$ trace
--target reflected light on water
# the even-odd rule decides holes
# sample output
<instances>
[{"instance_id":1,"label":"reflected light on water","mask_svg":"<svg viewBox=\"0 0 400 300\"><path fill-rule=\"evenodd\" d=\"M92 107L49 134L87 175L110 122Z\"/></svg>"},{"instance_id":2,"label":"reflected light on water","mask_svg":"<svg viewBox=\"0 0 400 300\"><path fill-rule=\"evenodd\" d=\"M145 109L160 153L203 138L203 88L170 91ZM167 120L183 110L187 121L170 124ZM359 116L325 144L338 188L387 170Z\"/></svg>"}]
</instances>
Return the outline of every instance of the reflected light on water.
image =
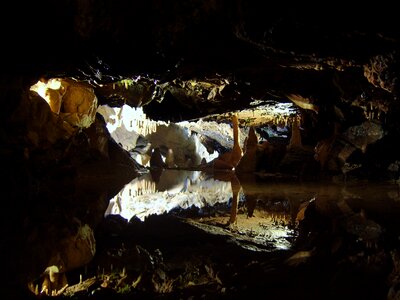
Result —
<instances>
[{"instance_id":1,"label":"reflected light on water","mask_svg":"<svg viewBox=\"0 0 400 300\"><path fill-rule=\"evenodd\" d=\"M253 251L271 251L279 249L285 250L291 248L298 232L297 227L299 222L304 216L305 204L315 201L315 206L319 214L334 218L346 218L358 214L361 209L367 211L372 218L385 214L385 220L400 213L398 187L391 184L350 184L282 182L263 182L238 180L234 173L215 174L211 175L198 171L176 170L163 170L158 173L153 171L135 179L124 187L110 202L105 215L117 214L128 220L135 217L143 221L150 215L161 215L178 208L174 213L184 218L193 225L213 234L235 236L235 240L239 242L240 246ZM197 208L197 210L185 211L191 208Z\"/></svg>"},{"instance_id":2,"label":"reflected light on water","mask_svg":"<svg viewBox=\"0 0 400 300\"><path fill-rule=\"evenodd\" d=\"M148 215L167 213L175 208L179 208L186 209L192 207L202 208L206 205L214 206L217 203L227 203L232 195L232 191L230 182L219 181L212 178L205 178L201 172L197 171L164 170L156 182L150 173L149 173L135 179L129 183L112 199L106 211L105 215L114 214L118 214L128 220L135 216L143 221Z\"/></svg>"},{"instance_id":3,"label":"reflected light on water","mask_svg":"<svg viewBox=\"0 0 400 300\"><path fill-rule=\"evenodd\" d=\"M125 186L111 201L104 215L117 214L128 220L135 217L143 221L149 216L167 213L174 209L179 208L183 210L195 207L202 211L201 215L191 216L193 222L210 225L214 228L223 228L222 234L231 233L237 234L237 239L243 241L239 244L248 250L257 251L271 251L271 249L290 249L294 230L289 225L292 220L290 213L290 204L284 198L270 199L257 196L253 199L251 193L246 197L236 176L220 176L216 178L199 171L164 170L158 174L151 172L135 179ZM258 208L250 208L252 200L258 201L263 200L268 207ZM208 209L212 213L207 213Z\"/></svg>"}]
</instances>

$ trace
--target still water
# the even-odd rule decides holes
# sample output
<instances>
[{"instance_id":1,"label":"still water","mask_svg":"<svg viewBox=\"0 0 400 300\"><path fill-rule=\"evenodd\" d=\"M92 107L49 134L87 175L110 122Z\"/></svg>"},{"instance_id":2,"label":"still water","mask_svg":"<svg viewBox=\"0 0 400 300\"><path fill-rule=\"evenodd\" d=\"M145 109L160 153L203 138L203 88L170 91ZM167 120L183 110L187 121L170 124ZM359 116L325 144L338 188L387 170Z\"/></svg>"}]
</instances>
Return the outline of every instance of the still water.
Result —
<instances>
[{"instance_id":1,"label":"still water","mask_svg":"<svg viewBox=\"0 0 400 300\"><path fill-rule=\"evenodd\" d=\"M244 241L251 242L252 246L245 242L241 243L257 251L268 251L276 249L290 249L297 234L296 227L304 212L304 206L313 201L321 214L329 218L342 217L350 217L361 212L376 221L395 222L400 214L400 199L399 186L392 182L375 183L359 182L352 183L314 182L302 182L290 180L267 179L255 176L240 179L232 173L210 174L199 171L175 170L161 170L156 173L150 172L129 182L110 202L105 215L120 215L127 220L137 218L143 221L149 216L171 213L195 221L197 225L202 224L216 228L230 233L234 232Z\"/></svg>"}]
</instances>

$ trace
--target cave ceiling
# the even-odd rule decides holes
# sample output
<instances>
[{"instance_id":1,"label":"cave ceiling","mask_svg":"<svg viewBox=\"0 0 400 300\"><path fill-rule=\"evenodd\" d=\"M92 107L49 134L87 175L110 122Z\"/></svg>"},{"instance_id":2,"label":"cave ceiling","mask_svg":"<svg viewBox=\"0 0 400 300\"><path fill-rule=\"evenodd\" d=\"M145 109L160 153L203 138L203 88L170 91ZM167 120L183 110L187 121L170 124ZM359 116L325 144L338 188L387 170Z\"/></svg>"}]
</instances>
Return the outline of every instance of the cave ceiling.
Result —
<instances>
[{"instance_id":1,"label":"cave ceiling","mask_svg":"<svg viewBox=\"0 0 400 300\"><path fill-rule=\"evenodd\" d=\"M288 145L278 142L271 146L265 165L270 164L270 170L314 178L319 177L320 167L332 174L346 174L354 169L361 178L390 178L399 175L400 106L398 101L399 91L399 44L398 9L382 2L351 8L347 5L322 3L317 6L282 1L273 4L258 0L148 0L144 1L122 0L47 0L43 1L9 1L3 4L0 13L1 64L0 69L0 151L5 215L1 228L4 273L18 277L18 283L42 273L44 267L51 266L58 232L68 232L66 242L84 235L91 246L92 230L85 230L76 235L69 234L71 230L61 230L65 223L73 229L81 223L95 229L103 218L109 201L127 183L146 171L112 138L103 118L97 112L98 105L142 107L146 115L154 120L178 122L191 120L230 121L232 112L237 114L241 126L285 122L293 113L292 136ZM48 106L36 92L29 89L39 81L56 83L66 93ZM86 263L93 253L89 251L69 268ZM255 166L249 157L243 164ZM37 228L47 228L43 234L38 234ZM60 111L62 99L65 111ZM258 148L254 142L253 155ZM43 251L43 243L50 252ZM24 244L24 250L15 249Z\"/></svg>"},{"instance_id":2,"label":"cave ceiling","mask_svg":"<svg viewBox=\"0 0 400 300\"><path fill-rule=\"evenodd\" d=\"M360 107L366 114L374 109L384 113L396 106L399 37L394 9L384 5L368 8L326 7L319 9L282 2L272 7L259 1L218 1L214 0L166 1L77 1L69 1L26 3L23 10L16 6L4 11L2 20L3 40L5 47L3 56L2 85L12 90L30 86L41 78L67 77L87 82L94 87L100 104L142 106L149 117L159 120L178 121L207 117L245 109L254 109L271 101L292 103L311 114L316 113L325 118L325 111L330 118L360 119Z\"/></svg>"}]
</instances>

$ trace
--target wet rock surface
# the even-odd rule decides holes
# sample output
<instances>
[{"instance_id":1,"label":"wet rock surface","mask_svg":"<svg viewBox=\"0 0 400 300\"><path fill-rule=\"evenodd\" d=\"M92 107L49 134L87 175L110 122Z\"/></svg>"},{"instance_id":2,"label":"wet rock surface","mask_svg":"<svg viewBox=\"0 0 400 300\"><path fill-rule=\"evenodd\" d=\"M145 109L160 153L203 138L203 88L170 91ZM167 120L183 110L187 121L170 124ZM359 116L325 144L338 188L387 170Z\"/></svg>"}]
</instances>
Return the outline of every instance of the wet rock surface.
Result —
<instances>
[{"instance_id":1,"label":"wet rock surface","mask_svg":"<svg viewBox=\"0 0 400 300\"><path fill-rule=\"evenodd\" d=\"M242 127L267 122L269 126L291 126L287 115L263 118L264 104L272 102L293 103L301 119L292 138L291 147L280 139L272 137L248 157L257 159L257 166L241 167L247 171L256 171L257 179L269 182L279 180L327 179L340 182L388 181L397 185L399 176L400 107L398 103L399 39L397 11L389 5L381 4L354 9L338 7L315 12L302 3L292 6L282 2L273 7L260 1L174 1L170 3L158 1L65 1L57 2L57 7L50 1L7 4L0 19L2 43L0 82L1 101L0 120L0 151L4 215L0 228L2 263L5 275L4 294L10 298L31 298L26 282L46 280L45 287L58 293L79 298L96 298L140 296L181 298L198 297L243 298L253 293L267 295L273 298L336 299L345 295L354 298L395 298L398 294L398 225L393 211L382 212L375 191L369 197L349 196L351 204L327 205L317 200L309 203L304 200L292 225L297 234L294 247L286 251L257 251L268 247L253 242L257 234L241 230L233 221L241 214L227 215L227 219L186 222L171 216L153 217L146 224L102 218L109 201L130 180L147 171L112 139L101 116L94 112L98 103L118 107L128 104L134 107L142 106L147 115L156 120L173 121L190 120L206 117L210 120L231 120L232 112L248 109L239 122ZM59 78L71 84L69 91L47 90L50 105L29 89L34 83ZM79 282L79 273L86 274L81 285L65 288L65 277L57 275L64 263L51 257L71 255L63 252L74 253L71 273L66 274L71 283ZM83 228L95 236L97 248L93 254L91 234L79 239ZM259 196L255 193L250 195L247 208L251 211ZM118 263L119 256L130 262L125 270ZM92 259L87 271L74 269ZM391 189L389 198L396 202L400 197ZM231 201L240 210L240 202ZM240 177L244 191L247 184ZM184 236L170 234L181 231ZM232 200L239 198L238 190ZM38 291L33 284L29 290Z\"/></svg>"}]
</instances>

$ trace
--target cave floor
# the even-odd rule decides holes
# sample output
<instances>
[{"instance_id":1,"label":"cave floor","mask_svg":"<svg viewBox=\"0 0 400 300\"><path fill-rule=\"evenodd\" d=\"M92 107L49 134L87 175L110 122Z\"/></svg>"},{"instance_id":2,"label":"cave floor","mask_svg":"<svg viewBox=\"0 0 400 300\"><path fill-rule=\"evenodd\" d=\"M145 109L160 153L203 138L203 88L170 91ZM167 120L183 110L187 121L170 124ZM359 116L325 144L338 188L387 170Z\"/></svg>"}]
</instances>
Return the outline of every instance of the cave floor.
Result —
<instances>
[{"instance_id":1,"label":"cave floor","mask_svg":"<svg viewBox=\"0 0 400 300\"><path fill-rule=\"evenodd\" d=\"M251 297L277 299L387 299L389 294L394 294L398 276L395 259L399 241L400 199L397 185L393 183L370 184L364 182L331 184L265 181L241 181L241 190L236 203L232 197L225 203L218 203L201 207L175 208L159 215L153 214L143 220L133 217L129 220L114 214L107 215L97 230L97 252L92 262L86 266L67 274L69 285L61 297L76 299L125 299L137 298L196 299L232 298L241 299Z\"/></svg>"}]
</instances>

